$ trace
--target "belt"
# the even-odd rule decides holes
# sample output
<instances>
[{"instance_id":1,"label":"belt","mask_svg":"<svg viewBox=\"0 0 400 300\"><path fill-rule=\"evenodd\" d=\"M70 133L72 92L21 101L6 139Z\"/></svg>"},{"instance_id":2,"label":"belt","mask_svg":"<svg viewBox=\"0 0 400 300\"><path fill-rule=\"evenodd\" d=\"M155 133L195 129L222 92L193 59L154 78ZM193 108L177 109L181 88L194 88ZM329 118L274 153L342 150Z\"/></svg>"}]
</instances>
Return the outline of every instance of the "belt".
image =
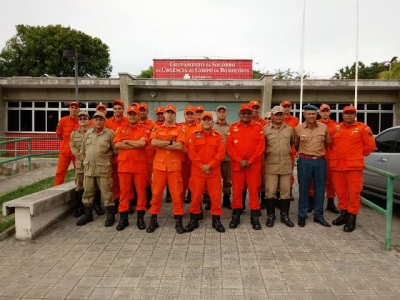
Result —
<instances>
[{"instance_id":1,"label":"belt","mask_svg":"<svg viewBox=\"0 0 400 300\"><path fill-rule=\"evenodd\" d=\"M301 158L315 160L324 158L324 156L316 156L301 154L299 154L300 159Z\"/></svg>"}]
</instances>

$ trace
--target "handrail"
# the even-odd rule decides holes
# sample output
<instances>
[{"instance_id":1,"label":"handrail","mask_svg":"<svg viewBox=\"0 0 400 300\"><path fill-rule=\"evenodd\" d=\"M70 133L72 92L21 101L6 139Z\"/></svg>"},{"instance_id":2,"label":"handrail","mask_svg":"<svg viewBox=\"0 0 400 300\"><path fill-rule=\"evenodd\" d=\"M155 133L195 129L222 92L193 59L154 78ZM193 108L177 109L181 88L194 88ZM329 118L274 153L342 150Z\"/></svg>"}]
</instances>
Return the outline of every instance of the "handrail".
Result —
<instances>
[{"instance_id":1,"label":"handrail","mask_svg":"<svg viewBox=\"0 0 400 300\"><path fill-rule=\"evenodd\" d=\"M394 181L400 180L400 176L371 166L365 165L365 169L376 174L387 177L387 184L386 205L386 209L384 209L374 203L363 197L360 197L362 202L366 205L370 207L379 213L385 216L386 220L385 241L385 250L391 250L392 232L393 206L393 191Z\"/></svg>"}]
</instances>

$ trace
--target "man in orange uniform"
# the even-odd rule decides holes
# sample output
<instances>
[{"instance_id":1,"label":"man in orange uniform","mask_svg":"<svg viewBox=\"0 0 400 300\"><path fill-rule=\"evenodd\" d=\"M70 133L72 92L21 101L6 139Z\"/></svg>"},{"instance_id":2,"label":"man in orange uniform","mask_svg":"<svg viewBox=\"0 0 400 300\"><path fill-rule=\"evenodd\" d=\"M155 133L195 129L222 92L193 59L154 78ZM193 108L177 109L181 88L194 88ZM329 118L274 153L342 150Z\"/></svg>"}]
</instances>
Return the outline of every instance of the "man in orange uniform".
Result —
<instances>
[{"instance_id":1,"label":"man in orange uniform","mask_svg":"<svg viewBox=\"0 0 400 300\"><path fill-rule=\"evenodd\" d=\"M337 126L332 134L332 150L329 162L331 167L334 186L338 197L339 202L340 216L332 222L333 225L339 226L344 224L344 232L352 232L356 227L356 217L360 209L360 195L363 185L364 156L368 156L376 147L375 140L371 130L366 124L356 121L356 108L353 106L346 106L343 110L343 122Z\"/></svg>"},{"instance_id":2,"label":"man in orange uniform","mask_svg":"<svg viewBox=\"0 0 400 300\"><path fill-rule=\"evenodd\" d=\"M107 116L107 108L104 104L100 102L96 107L96 111L94 112L100 112ZM92 127L94 127L94 120L92 119L89 121L89 125Z\"/></svg>"},{"instance_id":3,"label":"man in orange uniform","mask_svg":"<svg viewBox=\"0 0 400 300\"><path fill-rule=\"evenodd\" d=\"M147 182L148 170L148 163L142 158L146 156L146 146L149 140L146 126L139 123L139 108L130 105L127 112L128 116L128 124L123 125L118 128L113 142L116 149L118 149L118 171L121 195L118 210L120 214L120 221L116 228L119 232L129 225L128 216L129 203L132 193L132 185L134 185L137 193L137 228L143 231L146 227L143 217L144 218L146 207L146 199L145 190Z\"/></svg>"},{"instance_id":4,"label":"man in orange uniform","mask_svg":"<svg viewBox=\"0 0 400 300\"><path fill-rule=\"evenodd\" d=\"M164 115L165 109L162 107L156 107L154 111L156 116L156 120L155 123L156 125L160 125L164 123L165 119Z\"/></svg>"},{"instance_id":5,"label":"man in orange uniform","mask_svg":"<svg viewBox=\"0 0 400 300\"><path fill-rule=\"evenodd\" d=\"M202 106L197 106L195 107L196 111L196 116L195 114L196 120L199 124L200 123L202 114L204 111L204 107Z\"/></svg>"},{"instance_id":6,"label":"man in orange uniform","mask_svg":"<svg viewBox=\"0 0 400 300\"><path fill-rule=\"evenodd\" d=\"M146 157L148 168L147 176L146 191L146 198L147 203L146 205L148 210L150 207L150 202L152 197L151 182L151 177L153 165L154 151L153 147L152 147L149 142L146 146ZM155 126L155 122L149 119L148 116L148 105L144 103L142 103L138 105L139 111L139 123L144 126L145 126L147 135L149 138L152 131Z\"/></svg>"},{"instance_id":7,"label":"man in orange uniform","mask_svg":"<svg viewBox=\"0 0 400 300\"><path fill-rule=\"evenodd\" d=\"M286 100L285 100L281 102L281 106L284 108L284 112L283 116L284 116L283 122L290 126L294 132L295 128L299 125L299 119L296 117L290 114L291 112L292 105L290 101ZM292 170L294 167L294 165L297 154L297 152L294 146L293 146L290 153L292 164ZM291 178L291 182L292 186L295 181L293 174Z\"/></svg>"},{"instance_id":8,"label":"man in orange uniform","mask_svg":"<svg viewBox=\"0 0 400 300\"><path fill-rule=\"evenodd\" d=\"M330 147L327 147L325 154L325 158L327 162L326 169L326 173L325 188L327 200L327 205L326 209L332 213L339 214L339 211L335 205L334 201L335 195L335 191L333 185L331 168L329 166L329 160L331 153ZM317 122L323 123L327 125L329 133L331 134L338 124L335 120L331 120L329 116L331 113L329 104L322 104L319 109L319 113L321 117ZM312 210L313 204L314 191L313 184L311 184L310 192L309 205L309 211Z\"/></svg>"},{"instance_id":9,"label":"man in orange uniform","mask_svg":"<svg viewBox=\"0 0 400 300\"><path fill-rule=\"evenodd\" d=\"M200 205L201 207L202 196L207 188L210 196L212 221L212 226L218 232L225 232L225 227L221 224L220 217L222 213L221 202L221 192L222 186L221 179L220 165L225 156L225 143L221 134L212 129L213 125L213 116L211 112L203 112L200 123L202 128L191 133L188 143L188 156L192 162L191 167L191 173L190 184L192 191L192 202L189 209L190 215L190 221L185 228L185 232L190 232L199 227L199 215L201 214Z\"/></svg>"},{"instance_id":10,"label":"man in orange uniform","mask_svg":"<svg viewBox=\"0 0 400 300\"><path fill-rule=\"evenodd\" d=\"M195 131L201 129L201 125L196 122L196 108L190 105L185 107L184 114L185 122L179 124L182 126L182 130L185 134L185 144L183 145L182 166L183 193L182 198L185 199L185 203L190 203L191 199L191 191L192 190L188 189L189 178L191 174L191 162L188 156L187 145L188 141L191 137L191 134ZM187 191L187 197L186 194L186 189ZM186 200L185 198L186 195Z\"/></svg>"},{"instance_id":11,"label":"man in orange uniform","mask_svg":"<svg viewBox=\"0 0 400 300\"><path fill-rule=\"evenodd\" d=\"M112 102L113 110L113 116L107 119L105 125L106 128L111 129L115 133L118 128L119 127L128 123L128 119L124 115L124 100L115 100ZM113 194L114 200L116 203L116 207L119 204L120 192L118 172L118 164L117 157L114 157L112 161L112 168L113 190ZM134 204L132 204L131 207L132 208L131 213L135 212L134 211ZM133 199L133 193L132 196Z\"/></svg>"},{"instance_id":12,"label":"man in orange uniform","mask_svg":"<svg viewBox=\"0 0 400 300\"><path fill-rule=\"evenodd\" d=\"M251 222L254 230L260 230L261 226L259 220L260 208L260 204L258 200L258 193L261 183L261 174L262 157L265 147L265 140L261 125L251 121L252 117L252 110L251 106L247 104L240 105L239 115L240 121L232 124L230 127L227 139L227 150L231 160L233 201L231 205L233 210L232 215L232 219L229 226L231 228L236 228L240 222L240 216L243 206L241 196L246 184L248 188L250 201L249 206L251 210Z\"/></svg>"},{"instance_id":13,"label":"man in orange uniform","mask_svg":"<svg viewBox=\"0 0 400 300\"><path fill-rule=\"evenodd\" d=\"M176 222L175 229L178 234L183 234L185 231L182 224L182 217L184 214L184 210L182 194L182 165L181 161L182 147L184 143L184 136L181 131L181 127L175 123L176 109L174 105L167 105L165 108L165 120L164 124L156 126L153 130L150 136L151 145L155 148L155 154L153 164L153 168L152 189L153 195L149 212L152 215L150 223L145 232L152 233L159 227L156 216L160 213L162 205L162 194L167 183L172 197L173 209L173 213L176 218Z\"/></svg>"},{"instance_id":14,"label":"man in orange uniform","mask_svg":"<svg viewBox=\"0 0 400 300\"><path fill-rule=\"evenodd\" d=\"M60 145L60 149L54 185L56 186L63 183L70 164L72 162L75 169L75 157L72 153L70 147L70 136L73 130L79 128L79 123L77 118L79 111L79 103L75 101L69 102L69 109L70 115L64 117L59 120L56 131L56 135L61 141Z\"/></svg>"}]
</instances>

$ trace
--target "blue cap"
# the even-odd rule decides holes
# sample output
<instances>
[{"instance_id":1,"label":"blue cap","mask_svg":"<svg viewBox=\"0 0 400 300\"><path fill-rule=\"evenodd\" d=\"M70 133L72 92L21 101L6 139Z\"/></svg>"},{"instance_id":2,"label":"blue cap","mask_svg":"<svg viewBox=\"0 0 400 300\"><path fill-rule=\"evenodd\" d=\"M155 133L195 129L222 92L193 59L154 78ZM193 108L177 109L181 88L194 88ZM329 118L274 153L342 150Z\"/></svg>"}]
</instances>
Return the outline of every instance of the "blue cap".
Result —
<instances>
[{"instance_id":1,"label":"blue cap","mask_svg":"<svg viewBox=\"0 0 400 300\"><path fill-rule=\"evenodd\" d=\"M319 109L314 105L308 104L304 106L303 105L303 110L313 110L317 111Z\"/></svg>"}]
</instances>

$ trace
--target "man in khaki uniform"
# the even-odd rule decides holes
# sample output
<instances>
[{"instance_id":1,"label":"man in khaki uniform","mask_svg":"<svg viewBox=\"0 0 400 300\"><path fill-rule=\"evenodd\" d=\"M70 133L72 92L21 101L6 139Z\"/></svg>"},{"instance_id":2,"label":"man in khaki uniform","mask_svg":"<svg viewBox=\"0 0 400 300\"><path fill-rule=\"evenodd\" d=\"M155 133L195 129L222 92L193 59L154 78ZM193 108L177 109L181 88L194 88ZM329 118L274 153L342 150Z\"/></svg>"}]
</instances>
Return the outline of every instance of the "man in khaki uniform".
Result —
<instances>
[{"instance_id":1,"label":"man in khaki uniform","mask_svg":"<svg viewBox=\"0 0 400 300\"><path fill-rule=\"evenodd\" d=\"M284 109L280 106L274 106L271 111L271 122L263 129L265 137L264 167L265 173L265 183L267 196L266 200L267 216L266 227L273 227L275 218L275 202L279 200L281 211L281 222L290 227L295 226L289 218L290 201L294 199L290 195L292 169L290 153L292 145L294 144L294 133L291 127L283 122L283 115ZM276 198L276 192L279 185L280 191L280 199Z\"/></svg>"},{"instance_id":2,"label":"man in khaki uniform","mask_svg":"<svg viewBox=\"0 0 400 300\"><path fill-rule=\"evenodd\" d=\"M70 141L70 147L72 154L76 157L75 181L76 187L75 191L77 202L77 207L74 214L74 217L80 217L84 212L84 206L82 201L83 189L84 170L83 163L80 151L83 139L85 134L90 127L89 124L89 115L87 111L79 111L78 116L79 128L74 130L71 134Z\"/></svg>"},{"instance_id":3,"label":"man in khaki uniform","mask_svg":"<svg viewBox=\"0 0 400 300\"><path fill-rule=\"evenodd\" d=\"M223 201L222 206L226 208L231 209L231 199L230 201L232 184L231 179L231 168L230 157L226 152L224 160L221 163L221 173L223 181ZM216 108L217 119L213 126L213 129L219 132L222 136L225 143L229 131L230 123L226 119L227 113L226 106L221 105Z\"/></svg>"},{"instance_id":4,"label":"man in khaki uniform","mask_svg":"<svg viewBox=\"0 0 400 300\"><path fill-rule=\"evenodd\" d=\"M77 225L81 226L93 221L93 213L92 215L94 196L96 188L96 183L99 188L103 197L107 211L107 218L105 224L106 227L112 226L115 222L115 208L112 188L113 182L111 176L112 171L111 164L111 160L114 154L113 143L114 135L113 131L105 127L105 122L106 118L104 114L100 112L96 112L93 117L94 123L94 128L89 130L84 137L80 153L81 151L84 167L84 187L83 202L85 206L85 214L78 220Z\"/></svg>"}]
</instances>

